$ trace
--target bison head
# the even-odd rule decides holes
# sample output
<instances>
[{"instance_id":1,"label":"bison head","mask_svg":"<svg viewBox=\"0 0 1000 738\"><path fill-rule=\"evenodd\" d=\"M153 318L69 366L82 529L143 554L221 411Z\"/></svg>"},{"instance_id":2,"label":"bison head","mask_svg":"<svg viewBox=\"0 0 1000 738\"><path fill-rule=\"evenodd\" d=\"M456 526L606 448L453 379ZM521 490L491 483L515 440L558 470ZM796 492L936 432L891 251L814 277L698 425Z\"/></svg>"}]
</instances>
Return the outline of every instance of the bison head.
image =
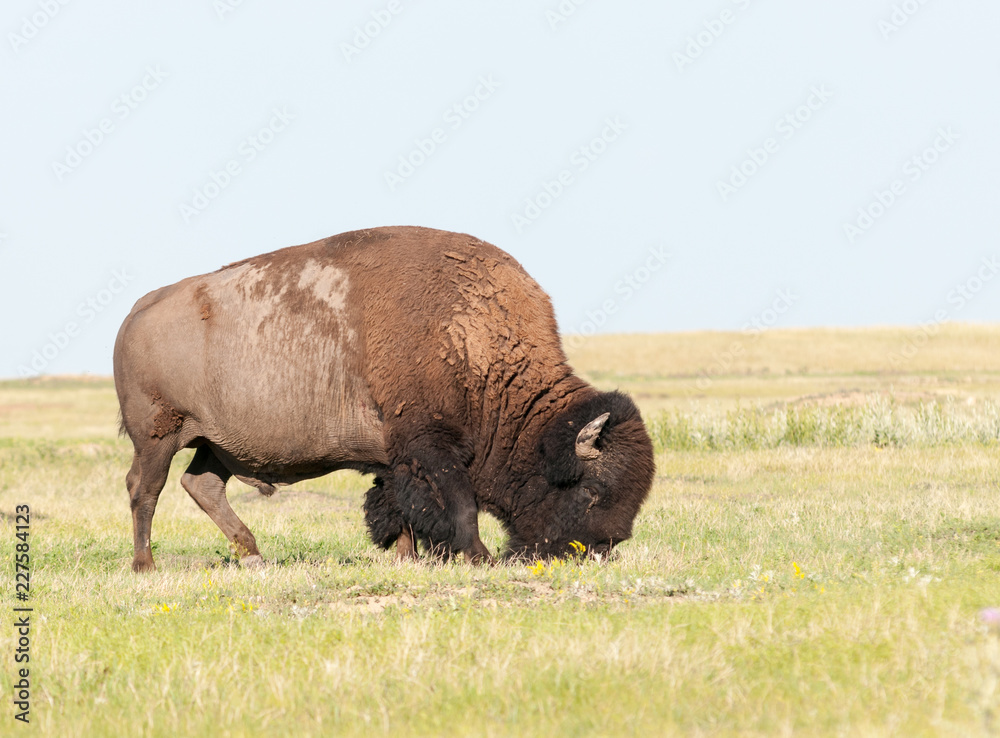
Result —
<instances>
[{"instance_id":1,"label":"bison head","mask_svg":"<svg viewBox=\"0 0 1000 738\"><path fill-rule=\"evenodd\" d=\"M652 485L654 466L652 445L638 410L630 398L618 392L596 394L573 404L549 421L536 447L535 471L517 493L516 507L521 511L508 525L509 536L508 556L559 556L572 552L574 541L584 545L589 553L607 554L613 546L632 536L632 523Z\"/></svg>"}]
</instances>

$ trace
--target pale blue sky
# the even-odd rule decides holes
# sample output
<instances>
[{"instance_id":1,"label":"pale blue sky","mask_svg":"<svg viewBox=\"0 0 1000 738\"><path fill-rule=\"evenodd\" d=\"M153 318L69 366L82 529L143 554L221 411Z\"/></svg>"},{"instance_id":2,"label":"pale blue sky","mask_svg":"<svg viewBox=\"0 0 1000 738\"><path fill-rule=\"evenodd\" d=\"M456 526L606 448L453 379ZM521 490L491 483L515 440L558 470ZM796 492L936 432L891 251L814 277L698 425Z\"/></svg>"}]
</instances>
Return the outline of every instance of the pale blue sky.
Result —
<instances>
[{"instance_id":1,"label":"pale blue sky","mask_svg":"<svg viewBox=\"0 0 1000 738\"><path fill-rule=\"evenodd\" d=\"M716 0L712 2L500 1L267 2L263 0L179 2L8 0L0 17L0 265L2 325L0 376L18 376L20 366L45 373L110 373L114 334L134 302L149 290L250 255L362 227L409 223L472 233L514 254L551 295L566 333L738 329L763 317L778 326L914 324L939 316L962 321L1000 321L1000 282L990 259L1000 256L1000 4L991 0L794 2L787 0Z\"/></svg>"}]
</instances>

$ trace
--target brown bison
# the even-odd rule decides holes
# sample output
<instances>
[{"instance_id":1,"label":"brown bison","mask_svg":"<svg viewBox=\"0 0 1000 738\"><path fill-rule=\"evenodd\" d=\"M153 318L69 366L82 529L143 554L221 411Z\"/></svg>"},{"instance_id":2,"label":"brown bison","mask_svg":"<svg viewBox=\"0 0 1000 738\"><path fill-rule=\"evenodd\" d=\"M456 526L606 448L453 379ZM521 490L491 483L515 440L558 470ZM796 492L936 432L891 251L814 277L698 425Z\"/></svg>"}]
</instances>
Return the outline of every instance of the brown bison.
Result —
<instances>
[{"instance_id":1,"label":"brown bison","mask_svg":"<svg viewBox=\"0 0 1000 738\"><path fill-rule=\"evenodd\" d=\"M417 542L445 556L460 552L473 561L492 559L479 537L477 515L482 509L499 518L509 536L507 555L546 556L567 554L575 540L602 554L631 535L633 521L650 488L654 471L652 446L636 406L625 394L599 392L574 374L565 361L549 297L510 255L471 236L414 227L389 227L349 233L251 258L152 292L138 301L120 329L114 351L114 372L123 428L134 444L134 459L127 477L134 527L134 571L154 569L150 543L151 521L173 457L183 447L197 450L180 483L231 541L244 564L262 562L254 536L232 510L226 498L226 482L232 475L269 496L278 487L346 468L376 475L365 501L366 521L374 542L387 548L396 543L399 556L415 556Z\"/></svg>"}]
</instances>

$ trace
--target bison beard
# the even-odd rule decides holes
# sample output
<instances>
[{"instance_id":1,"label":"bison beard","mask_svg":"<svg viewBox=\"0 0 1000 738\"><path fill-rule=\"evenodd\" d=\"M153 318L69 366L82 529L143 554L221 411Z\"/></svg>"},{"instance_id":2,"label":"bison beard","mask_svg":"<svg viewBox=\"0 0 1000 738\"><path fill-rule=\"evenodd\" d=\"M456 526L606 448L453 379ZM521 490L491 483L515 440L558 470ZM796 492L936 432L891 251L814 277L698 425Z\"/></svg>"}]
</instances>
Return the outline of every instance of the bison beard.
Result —
<instances>
[{"instance_id":1,"label":"bison beard","mask_svg":"<svg viewBox=\"0 0 1000 738\"><path fill-rule=\"evenodd\" d=\"M140 300L122 325L115 347L115 378L124 429L136 449L127 484L132 506L136 571L154 569L150 543L152 516L173 455L184 446L198 450L181 484L228 537L246 564L262 561L253 535L232 511L225 496L231 475L269 495L277 487L346 467L376 475L364 499L365 520L374 543L414 557L417 543L444 558L460 552L473 562L492 558L478 535L478 513L483 510L499 518L509 536L507 556L565 555L576 542L603 553L631 535L633 521L653 482L652 446L635 404L624 394L599 392L574 375L561 348L550 300L509 254L467 235L402 226L354 232L248 259L155 291Z\"/></svg>"}]
</instances>

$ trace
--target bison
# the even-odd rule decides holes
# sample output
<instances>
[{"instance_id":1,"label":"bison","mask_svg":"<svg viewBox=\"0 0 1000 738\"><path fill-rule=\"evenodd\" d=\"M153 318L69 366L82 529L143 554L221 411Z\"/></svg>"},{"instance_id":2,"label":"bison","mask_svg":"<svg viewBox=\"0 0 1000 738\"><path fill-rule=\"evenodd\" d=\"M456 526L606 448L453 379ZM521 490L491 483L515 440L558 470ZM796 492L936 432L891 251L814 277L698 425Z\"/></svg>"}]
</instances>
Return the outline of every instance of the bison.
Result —
<instances>
[{"instance_id":1,"label":"bison","mask_svg":"<svg viewBox=\"0 0 1000 738\"><path fill-rule=\"evenodd\" d=\"M243 564L263 563L254 536L228 505L225 483L233 476L269 496L278 487L346 468L376 476L364 502L366 521L374 543L416 557L418 543L445 556L460 553L473 562L493 559L478 535L479 510L498 517L509 537L506 556L559 556L583 546L599 554L630 537L634 519L650 489L654 472L652 445L636 405L624 394L598 391L573 373L563 353L549 297L509 254L472 236L415 227L386 227L348 233L250 258L151 292L139 300L121 326L114 349L114 373L123 430L134 444L134 458L126 479L133 519L135 571L152 570L151 521L173 457L182 448L197 449L180 483L232 542Z\"/></svg>"}]
</instances>

